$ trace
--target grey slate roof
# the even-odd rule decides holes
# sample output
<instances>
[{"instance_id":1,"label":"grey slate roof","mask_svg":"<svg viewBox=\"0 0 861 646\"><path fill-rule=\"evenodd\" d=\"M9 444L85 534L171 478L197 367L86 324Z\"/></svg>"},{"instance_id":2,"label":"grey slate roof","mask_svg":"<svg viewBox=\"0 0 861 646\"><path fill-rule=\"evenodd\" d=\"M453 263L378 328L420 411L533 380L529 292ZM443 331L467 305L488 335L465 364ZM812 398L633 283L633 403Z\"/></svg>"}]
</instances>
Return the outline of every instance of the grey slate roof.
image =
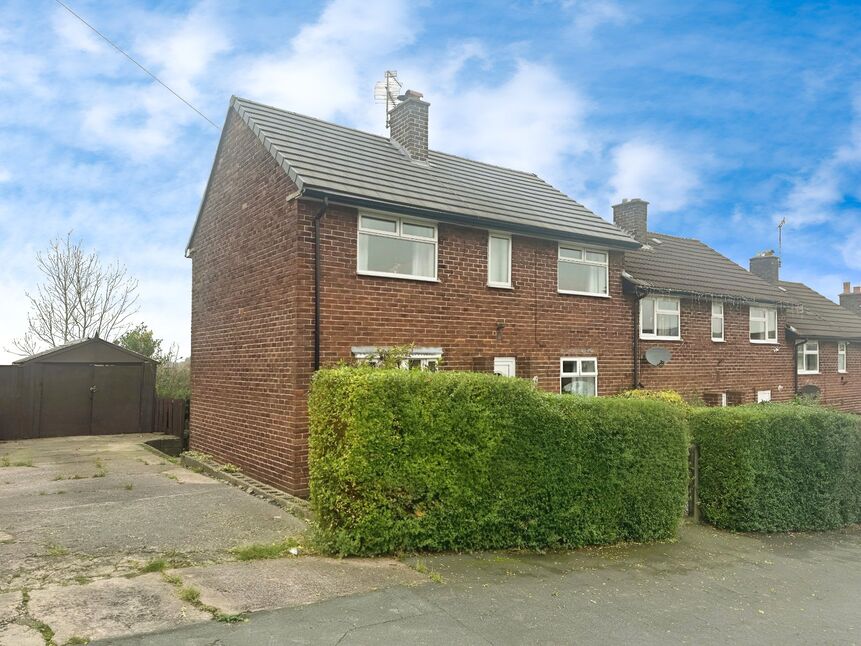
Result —
<instances>
[{"instance_id":1,"label":"grey slate roof","mask_svg":"<svg viewBox=\"0 0 861 646\"><path fill-rule=\"evenodd\" d=\"M539 234L598 242L623 249L638 248L639 244L625 232L600 217L533 174L504 168L430 150L428 163L414 162L387 138L334 124L247 100L233 97L231 106L259 138L262 143L306 195L355 198L393 208L406 207L431 216L451 216L452 220Z\"/></svg>"},{"instance_id":2,"label":"grey slate roof","mask_svg":"<svg viewBox=\"0 0 861 646\"><path fill-rule=\"evenodd\" d=\"M843 339L861 339L861 317L832 301L805 285L797 282L780 281L780 285L796 300L800 303L800 307L787 311L787 322L803 337Z\"/></svg>"},{"instance_id":3,"label":"grey slate roof","mask_svg":"<svg viewBox=\"0 0 861 646\"><path fill-rule=\"evenodd\" d=\"M647 233L647 248L625 253L625 271L629 282L647 290L685 295L701 295L742 301L775 304L790 304L795 302L787 293L746 270L699 240L678 237L655 233Z\"/></svg>"}]
</instances>

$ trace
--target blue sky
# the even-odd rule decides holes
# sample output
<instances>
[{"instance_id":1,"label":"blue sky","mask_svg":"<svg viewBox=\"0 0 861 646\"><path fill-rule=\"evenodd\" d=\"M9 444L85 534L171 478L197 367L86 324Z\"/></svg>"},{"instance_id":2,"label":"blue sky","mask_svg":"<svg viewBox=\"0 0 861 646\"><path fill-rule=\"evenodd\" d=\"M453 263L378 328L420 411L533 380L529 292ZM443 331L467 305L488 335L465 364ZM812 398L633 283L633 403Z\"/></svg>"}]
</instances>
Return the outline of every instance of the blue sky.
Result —
<instances>
[{"instance_id":1,"label":"blue sky","mask_svg":"<svg viewBox=\"0 0 861 646\"><path fill-rule=\"evenodd\" d=\"M373 83L394 68L406 87L422 91L431 105L430 141L435 149L537 172L605 218L620 197L641 197L649 201L652 230L702 239L741 264L758 251L776 246L776 223L785 216L783 277L803 281L834 299L844 279L861 284L861 16L856 3L628 2L621 0L474 2L339 0L328 2L142 2L116 3L69 0L75 10L106 33L220 125L231 93L384 134L383 108L372 101ZM71 231L108 260L119 258L141 282L140 319L187 354L190 322L190 262L182 256L217 144L218 132L67 14L54 1L6 0L0 7L0 300L0 348L25 330L25 291L35 286L34 255L51 237Z\"/></svg>"}]
</instances>

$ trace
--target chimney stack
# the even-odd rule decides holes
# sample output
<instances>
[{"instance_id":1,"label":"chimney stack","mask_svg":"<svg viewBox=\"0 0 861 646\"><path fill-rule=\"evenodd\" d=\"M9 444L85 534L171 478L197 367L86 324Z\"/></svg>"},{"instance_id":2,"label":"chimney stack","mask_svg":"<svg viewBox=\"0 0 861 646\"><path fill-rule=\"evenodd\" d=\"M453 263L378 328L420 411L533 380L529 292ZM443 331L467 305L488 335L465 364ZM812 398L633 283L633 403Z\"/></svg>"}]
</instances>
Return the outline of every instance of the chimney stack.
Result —
<instances>
[{"instance_id":1,"label":"chimney stack","mask_svg":"<svg viewBox=\"0 0 861 646\"><path fill-rule=\"evenodd\" d=\"M623 199L621 203L613 206L613 221L617 226L630 234L640 243L645 244L647 239L647 208L649 203L639 198Z\"/></svg>"},{"instance_id":2,"label":"chimney stack","mask_svg":"<svg viewBox=\"0 0 861 646\"><path fill-rule=\"evenodd\" d=\"M771 283L776 284L779 282L779 278L780 258L775 254L773 250L767 250L760 253L750 259L749 264L750 272Z\"/></svg>"},{"instance_id":3,"label":"chimney stack","mask_svg":"<svg viewBox=\"0 0 861 646\"><path fill-rule=\"evenodd\" d=\"M422 93L411 90L407 90L404 95L398 97L400 101L391 111L389 119L390 127L390 139L406 151L410 158L415 161L426 162L428 158L428 123L429 103L422 100Z\"/></svg>"},{"instance_id":4,"label":"chimney stack","mask_svg":"<svg viewBox=\"0 0 861 646\"><path fill-rule=\"evenodd\" d=\"M849 310L861 316L861 285L853 287L849 281L843 283L843 292L839 296L840 305Z\"/></svg>"}]
</instances>

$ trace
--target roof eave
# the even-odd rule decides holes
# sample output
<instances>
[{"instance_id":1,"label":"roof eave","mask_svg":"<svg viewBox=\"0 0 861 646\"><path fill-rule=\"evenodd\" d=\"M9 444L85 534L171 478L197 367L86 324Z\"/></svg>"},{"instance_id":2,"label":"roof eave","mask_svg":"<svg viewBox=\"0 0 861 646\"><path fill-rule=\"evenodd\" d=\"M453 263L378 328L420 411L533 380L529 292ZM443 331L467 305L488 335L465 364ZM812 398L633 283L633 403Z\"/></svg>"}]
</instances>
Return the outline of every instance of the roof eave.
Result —
<instances>
[{"instance_id":1,"label":"roof eave","mask_svg":"<svg viewBox=\"0 0 861 646\"><path fill-rule=\"evenodd\" d=\"M569 240L583 242L621 251L629 251L639 249L642 245L633 239L621 240L575 233L563 230L523 225L500 220L440 210L426 209L405 204L384 201L342 193L325 188L306 184L304 188L304 197L321 199L325 197L333 203L356 207L368 208L388 212L409 215L469 226L493 229L535 237Z\"/></svg>"},{"instance_id":2,"label":"roof eave","mask_svg":"<svg viewBox=\"0 0 861 646\"><path fill-rule=\"evenodd\" d=\"M671 288L663 287L638 279L627 272L623 272L623 277L627 282L639 289L648 293L663 294L673 296L717 299L730 300L752 304L769 305L784 308L788 308L797 306L796 302L776 300L767 298L752 298L736 294L732 294L717 292L701 292L693 290L682 290L675 288Z\"/></svg>"}]
</instances>

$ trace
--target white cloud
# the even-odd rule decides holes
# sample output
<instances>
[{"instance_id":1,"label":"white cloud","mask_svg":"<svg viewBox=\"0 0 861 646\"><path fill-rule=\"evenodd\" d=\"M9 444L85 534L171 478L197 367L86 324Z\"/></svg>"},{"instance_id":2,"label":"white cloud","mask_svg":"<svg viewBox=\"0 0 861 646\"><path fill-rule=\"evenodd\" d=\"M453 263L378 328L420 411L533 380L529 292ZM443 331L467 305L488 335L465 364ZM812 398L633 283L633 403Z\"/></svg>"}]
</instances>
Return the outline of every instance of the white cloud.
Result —
<instances>
[{"instance_id":1,"label":"white cloud","mask_svg":"<svg viewBox=\"0 0 861 646\"><path fill-rule=\"evenodd\" d=\"M89 28L63 8L59 7L54 11L51 21L54 32L59 38L62 44L73 49L90 54L104 53L105 43Z\"/></svg>"},{"instance_id":2,"label":"white cloud","mask_svg":"<svg viewBox=\"0 0 861 646\"><path fill-rule=\"evenodd\" d=\"M855 229L848 237L840 248L843 259L846 265L852 269L861 270L861 230ZM861 223L861 218L857 218L858 222Z\"/></svg>"},{"instance_id":3,"label":"white cloud","mask_svg":"<svg viewBox=\"0 0 861 646\"><path fill-rule=\"evenodd\" d=\"M619 4L610 0L566 0L561 4L564 8L573 14L572 23L572 30L578 38L588 40L596 29L605 25L620 25L629 21L630 17Z\"/></svg>"},{"instance_id":4,"label":"white cloud","mask_svg":"<svg viewBox=\"0 0 861 646\"><path fill-rule=\"evenodd\" d=\"M12 176L11 172L1 166L0 167L0 183L7 182L11 180Z\"/></svg>"},{"instance_id":5,"label":"white cloud","mask_svg":"<svg viewBox=\"0 0 861 646\"><path fill-rule=\"evenodd\" d=\"M692 160L660 143L641 139L635 139L617 146L611 153L613 162L614 172L610 182L614 200L638 197L648 200L656 211L677 211L689 204L695 191L701 183Z\"/></svg>"},{"instance_id":6,"label":"white cloud","mask_svg":"<svg viewBox=\"0 0 861 646\"><path fill-rule=\"evenodd\" d=\"M855 97L853 108L853 120L846 141L839 146L808 175L796 179L780 210L774 216L775 222L786 216L788 227L798 228L830 221L838 216L837 208L846 196L861 198L861 141L861 93Z\"/></svg>"},{"instance_id":7,"label":"white cloud","mask_svg":"<svg viewBox=\"0 0 861 646\"><path fill-rule=\"evenodd\" d=\"M410 3L393 0L335 0L326 6L317 22L302 28L284 51L253 58L238 68L235 83L240 92L249 98L327 119L361 112L370 101L374 81L381 77L387 66L385 57L412 41L415 36L416 22L413 18L414 9Z\"/></svg>"}]
</instances>

